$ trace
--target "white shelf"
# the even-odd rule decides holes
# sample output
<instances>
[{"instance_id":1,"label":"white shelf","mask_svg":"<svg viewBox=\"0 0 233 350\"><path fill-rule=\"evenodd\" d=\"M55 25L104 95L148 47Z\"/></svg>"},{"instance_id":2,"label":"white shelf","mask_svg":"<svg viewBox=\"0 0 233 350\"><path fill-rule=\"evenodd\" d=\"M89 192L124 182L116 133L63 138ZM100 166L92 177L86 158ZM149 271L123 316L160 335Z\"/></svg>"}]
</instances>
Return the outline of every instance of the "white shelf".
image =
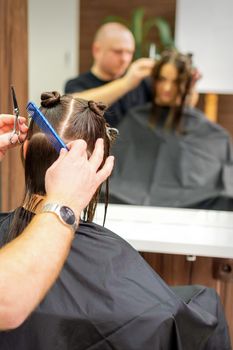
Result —
<instances>
[{"instance_id":1,"label":"white shelf","mask_svg":"<svg viewBox=\"0 0 233 350\"><path fill-rule=\"evenodd\" d=\"M130 243L136 249L140 251L190 255L229 258L233 258L233 212L203 210L181 209L123 205L115 205L111 204L108 208L107 217L105 227L116 233ZM97 208L95 223L102 225L103 219L104 206L101 203Z\"/></svg>"}]
</instances>

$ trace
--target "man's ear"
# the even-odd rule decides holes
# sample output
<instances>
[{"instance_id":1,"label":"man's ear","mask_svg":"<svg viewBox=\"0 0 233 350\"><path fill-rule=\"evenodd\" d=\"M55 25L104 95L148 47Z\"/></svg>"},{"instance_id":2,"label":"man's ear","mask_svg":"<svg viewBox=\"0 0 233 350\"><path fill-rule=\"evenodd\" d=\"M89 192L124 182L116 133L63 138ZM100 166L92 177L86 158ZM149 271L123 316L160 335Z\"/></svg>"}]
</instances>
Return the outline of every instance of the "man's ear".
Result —
<instances>
[{"instance_id":1,"label":"man's ear","mask_svg":"<svg viewBox=\"0 0 233 350\"><path fill-rule=\"evenodd\" d=\"M98 44L100 43L94 42L92 45L92 54L94 58L95 59L99 52L100 45Z\"/></svg>"},{"instance_id":2,"label":"man's ear","mask_svg":"<svg viewBox=\"0 0 233 350\"><path fill-rule=\"evenodd\" d=\"M26 155L28 147L29 141L27 140L25 140L23 144L23 157L25 160L26 156Z\"/></svg>"}]
</instances>

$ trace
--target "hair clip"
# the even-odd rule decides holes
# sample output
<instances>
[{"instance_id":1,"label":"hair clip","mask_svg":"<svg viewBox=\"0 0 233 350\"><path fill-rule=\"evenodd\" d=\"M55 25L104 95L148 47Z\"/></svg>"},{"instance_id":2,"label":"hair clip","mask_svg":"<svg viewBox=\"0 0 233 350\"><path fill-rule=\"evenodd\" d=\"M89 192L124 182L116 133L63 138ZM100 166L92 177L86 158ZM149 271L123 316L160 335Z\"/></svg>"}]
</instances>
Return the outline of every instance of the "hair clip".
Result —
<instances>
[{"instance_id":1,"label":"hair clip","mask_svg":"<svg viewBox=\"0 0 233 350\"><path fill-rule=\"evenodd\" d=\"M115 140L115 139L119 134L119 130L115 128L110 127L106 127L106 132L108 137L110 141Z\"/></svg>"}]
</instances>

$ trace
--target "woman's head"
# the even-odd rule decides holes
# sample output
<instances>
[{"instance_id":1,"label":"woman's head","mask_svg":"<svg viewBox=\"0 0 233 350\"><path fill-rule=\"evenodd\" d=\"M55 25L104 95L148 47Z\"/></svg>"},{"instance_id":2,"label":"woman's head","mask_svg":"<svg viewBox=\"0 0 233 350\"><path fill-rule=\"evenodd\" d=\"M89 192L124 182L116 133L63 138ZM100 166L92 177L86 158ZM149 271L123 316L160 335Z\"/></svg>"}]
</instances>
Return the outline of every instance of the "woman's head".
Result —
<instances>
[{"instance_id":1,"label":"woman's head","mask_svg":"<svg viewBox=\"0 0 233 350\"><path fill-rule=\"evenodd\" d=\"M156 63L152 71L152 78L154 82L154 93L152 111L149 121L149 125L153 127L159 123L165 128L179 132L179 133L184 132L184 125L182 125L183 119L183 108L186 102L186 99L192 87L193 70L192 65L192 55L190 54L185 55L173 50L164 52L161 57ZM166 120L164 120L164 115L161 116L160 106L170 107L166 116Z\"/></svg>"},{"instance_id":2,"label":"woman's head","mask_svg":"<svg viewBox=\"0 0 233 350\"><path fill-rule=\"evenodd\" d=\"M97 138L104 138L104 162L109 153L111 138L108 127L103 116L106 108L102 103L96 103L92 101L87 101L80 99L75 99L68 95L60 96L59 92L47 92L41 94L41 105L40 109L50 123L64 142L67 143L75 139L80 138L84 139L87 143L89 156L93 151ZM46 171L57 158L58 154L48 140L35 123L31 121L24 152L25 156L25 175L26 191L25 200L26 204L30 203L33 195L36 194L45 195L45 187L44 180ZM93 217L99 191L97 192L87 209L87 214L86 218L91 221Z\"/></svg>"},{"instance_id":3,"label":"woman's head","mask_svg":"<svg viewBox=\"0 0 233 350\"><path fill-rule=\"evenodd\" d=\"M157 105L176 106L181 104L185 98L189 90L191 84L192 76L192 62L190 54L185 55L180 53L176 51L167 51L162 54L161 59L157 61L152 72L152 77L154 81L154 101Z\"/></svg>"}]
</instances>

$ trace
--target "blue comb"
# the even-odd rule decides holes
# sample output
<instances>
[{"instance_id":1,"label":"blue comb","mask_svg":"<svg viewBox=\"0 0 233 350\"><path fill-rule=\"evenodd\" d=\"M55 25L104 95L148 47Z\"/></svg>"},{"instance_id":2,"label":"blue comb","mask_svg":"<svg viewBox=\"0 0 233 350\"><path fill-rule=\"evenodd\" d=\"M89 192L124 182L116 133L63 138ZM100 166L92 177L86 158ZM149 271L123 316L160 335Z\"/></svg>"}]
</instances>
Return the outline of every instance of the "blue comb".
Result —
<instances>
[{"instance_id":1,"label":"blue comb","mask_svg":"<svg viewBox=\"0 0 233 350\"><path fill-rule=\"evenodd\" d=\"M56 150L59 154L62 148L68 149L64 142L61 139L45 117L35 104L33 102L29 102L27 106L27 110L30 116L42 131L45 134L52 145Z\"/></svg>"}]
</instances>

